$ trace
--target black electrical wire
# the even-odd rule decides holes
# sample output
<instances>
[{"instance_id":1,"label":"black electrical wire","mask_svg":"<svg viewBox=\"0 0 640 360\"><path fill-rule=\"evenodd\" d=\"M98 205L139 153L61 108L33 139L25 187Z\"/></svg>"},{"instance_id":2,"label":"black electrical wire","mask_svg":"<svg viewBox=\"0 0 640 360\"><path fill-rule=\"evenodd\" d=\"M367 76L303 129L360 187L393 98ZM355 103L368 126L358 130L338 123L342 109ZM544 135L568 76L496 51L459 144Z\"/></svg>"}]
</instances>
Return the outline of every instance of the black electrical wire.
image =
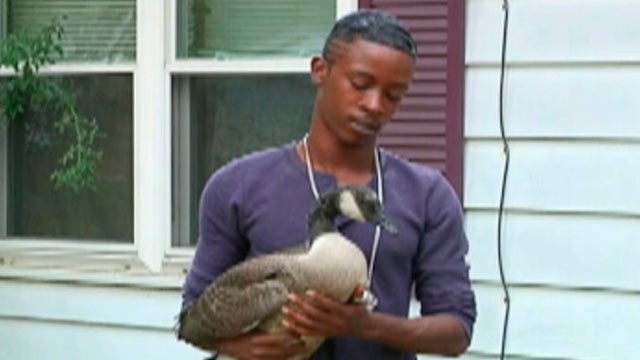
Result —
<instances>
[{"instance_id":1,"label":"black electrical wire","mask_svg":"<svg viewBox=\"0 0 640 360\"><path fill-rule=\"evenodd\" d=\"M503 289L504 295L505 310L501 340L501 345L500 360L505 359L505 353L511 303L510 298L509 289L506 281L503 263L502 244L502 225L504 214L504 207L506 188L510 162L510 148L505 134L504 119L504 85L506 58L507 32L508 28L509 8L508 0L503 0L503 8L504 14L501 50L500 80L499 97L499 117L501 138L505 157L502 180L498 216L497 235L498 261L501 283Z\"/></svg>"}]
</instances>

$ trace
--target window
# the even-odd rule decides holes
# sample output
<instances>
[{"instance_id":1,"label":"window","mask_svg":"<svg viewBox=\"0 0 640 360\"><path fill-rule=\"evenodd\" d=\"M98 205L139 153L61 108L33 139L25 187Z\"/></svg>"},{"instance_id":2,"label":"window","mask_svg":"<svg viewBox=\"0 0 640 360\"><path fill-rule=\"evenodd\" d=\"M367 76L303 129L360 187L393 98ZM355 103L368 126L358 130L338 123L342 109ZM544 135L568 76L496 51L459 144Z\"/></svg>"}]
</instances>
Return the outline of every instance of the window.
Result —
<instances>
[{"instance_id":1,"label":"window","mask_svg":"<svg viewBox=\"0 0 640 360\"><path fill-rule=\"evenodd\" d=\"M42 74L65 87L76 99L79 112L87 118L95 119L106 136L98 140L97 146L104 154L99 164L97 188L76 194L66 189L55 189L49 178L67 144L51 125L54 114L47 112L30 116L28 121L16 121L0 131L0 239L97 241L127 243L133 243L133 109L133 62L136 56L136 0L89 1L81 0L0 0L0 27L5 35L17 32L33 33L56 18L64 28L61 43L64 53L55 66L41 70ZM0 76L11 76L11 72L3 71Z\"/></svg>"},{"instance_id":2,"label":"window","mask_svg":"<svg viewBox=\"0 0 640 360\"><path fill-rule=\"evenodd\" d=\"M188 95L186 107L175 113L178 120L174 132L175 144L179 147L180 161L176 160L175 174L180 177L178 181L185 187L176 198L175 204L182 204L188 198L189 208L181 210L193 215L183 215L184 226L189 225L182 230L183 241L180 245L193 245L196 240L197 218L197 207L201 191L209 177L215 170L237 156L270 146L281 144L303 136L308 127L313 100L314 90L307 74L270 74L266 75L230 75L180 76L173 79L178 89L174 92L177 104Z\"/></svg>"},{"instance_id":3,"label":"window","mask_svg":"<svg viewBox=\"0 0 640 360\"><path fill-rule=\"evenodd\" d=\"M104 155L100 164L97 191L84 191L77 194L69 190L61 189L55 190L49 177L66 146L46 119L39 122L43 125L25 127L23 123L11 123L7 130L8 184L6 233L8 237L87 239L132 242L133 237L132 164L132 83L130 75L76 75L59 78L77 96L81 112L96 119L107 136L98 143Z\"/></svg>"},{"instance_id":4,"label":"window","mask_svg":"<svg viewBox=\"0 0 640 360\"><path fill-rule=\"evenodd\" d=\"M303 136L308 127L315 90L308 75L311 56L320 53L325 37L338 15L357 9L357 1L281 0L259 1L191 0L176 2L176 44L172 75L174 166L173 244L177 246L195 245L197 233L197 213L200 195L205 182L216 169L231 159L255 150L281 145Z\"/></svg>"},{"instance_id":5,"label":"window","mask_svg":"<svg viewBox=\"0 0 640 360\"><path fill-rule=\"evenodd\" d=\"M117 282L146 281L149 270L173 275L189 263L196 234L197 205L202 187L212 172L230 159L261 148L280 145L302 136L308 126L314 90L308 75L311 55L318 53L335 18L358 8L356 0L323 1L311 0L163 0L138 2L134 0L0 0L0 36L19 30L29 32L57 17L65 29L62 44L64 55L55 65L41 69L41 74L66 86L76 97L81 114L97 120L106 135L98 144L103 152L97 191L77 196L55 190L47 180L62 144L55 134L14 124L0 131L0 252L5 266L28 266L28 272L47 277L50 269L60 269L74 278L95 280L94 273ZM12 75L12 70L0 67L0 83ZM148 282L159 281L151 273ZM132 276L123 280L122 271Z\"/></svg>"}]
</instances>

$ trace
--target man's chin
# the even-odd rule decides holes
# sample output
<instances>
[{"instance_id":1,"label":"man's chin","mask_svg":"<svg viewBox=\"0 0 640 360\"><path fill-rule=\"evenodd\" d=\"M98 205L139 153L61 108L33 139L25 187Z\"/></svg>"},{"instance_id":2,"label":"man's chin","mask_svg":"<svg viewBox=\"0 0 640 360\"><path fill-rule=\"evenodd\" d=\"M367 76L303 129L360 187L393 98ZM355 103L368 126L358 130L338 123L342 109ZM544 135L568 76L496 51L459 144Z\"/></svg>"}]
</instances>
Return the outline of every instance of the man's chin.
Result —
<instances>
[{"instance_id":1,"label":"man's chin","mask_svg":"<svg viewBox=\"0 0 640 360\"><path fill-rule=\"evenodd\" d=\"M377 133L369 134L363 134L359 132L354 131L350 131L349 133L341 137L341 142L345 145L349 147L356 148L366 146L370 146L376 143Z\"/></svg>"}]
</instances>

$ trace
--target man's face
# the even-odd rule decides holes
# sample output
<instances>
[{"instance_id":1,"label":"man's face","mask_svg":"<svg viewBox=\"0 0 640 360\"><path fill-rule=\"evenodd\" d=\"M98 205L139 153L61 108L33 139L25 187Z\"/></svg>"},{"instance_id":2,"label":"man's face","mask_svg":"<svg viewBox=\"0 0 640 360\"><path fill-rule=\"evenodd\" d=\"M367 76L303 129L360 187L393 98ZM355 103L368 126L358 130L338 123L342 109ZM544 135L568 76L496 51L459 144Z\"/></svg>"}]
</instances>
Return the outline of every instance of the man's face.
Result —
<instances>
[{"instance_id":1,"label":"man's face","mask_svg":"<svg viewBox=\"0 0 640 360\"><path fill-rule=\"evenodd\" d=\"M356 146L365 143L373 143L382 127L389 121L407 90L413 76L415 61L410 55L390 47L363 40L357 40L350 43L338 42L334 44L331 59L314 59L312 66L312 73L314 81L318 86L317 110L326 127L343 143Z\"/></svg>"}]
</instances>

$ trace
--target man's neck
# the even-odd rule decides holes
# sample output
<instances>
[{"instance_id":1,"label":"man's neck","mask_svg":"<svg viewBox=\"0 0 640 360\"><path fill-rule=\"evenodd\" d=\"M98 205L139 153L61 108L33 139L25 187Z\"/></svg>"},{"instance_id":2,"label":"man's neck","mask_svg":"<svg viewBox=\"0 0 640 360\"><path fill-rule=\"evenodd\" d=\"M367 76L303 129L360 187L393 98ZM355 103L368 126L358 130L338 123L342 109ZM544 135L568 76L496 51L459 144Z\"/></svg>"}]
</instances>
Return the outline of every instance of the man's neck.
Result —
<instances>
[{"instance_id":1,"label":"man's neck","mask_svg":"<svg viewBox=\"0 0 640 360\"><path fill-rule=\"evenodd\" d=\"M367 184L371 179L375 172L374 159L374 154L375 144L358 146L348 146L339 142L334 139L319 139L310 132L307 143L313 169L331 174L337 178L339 184ZM300 143L298 152L301 159L305 162L304 148Z\"/></svg>"}]
</instances>

